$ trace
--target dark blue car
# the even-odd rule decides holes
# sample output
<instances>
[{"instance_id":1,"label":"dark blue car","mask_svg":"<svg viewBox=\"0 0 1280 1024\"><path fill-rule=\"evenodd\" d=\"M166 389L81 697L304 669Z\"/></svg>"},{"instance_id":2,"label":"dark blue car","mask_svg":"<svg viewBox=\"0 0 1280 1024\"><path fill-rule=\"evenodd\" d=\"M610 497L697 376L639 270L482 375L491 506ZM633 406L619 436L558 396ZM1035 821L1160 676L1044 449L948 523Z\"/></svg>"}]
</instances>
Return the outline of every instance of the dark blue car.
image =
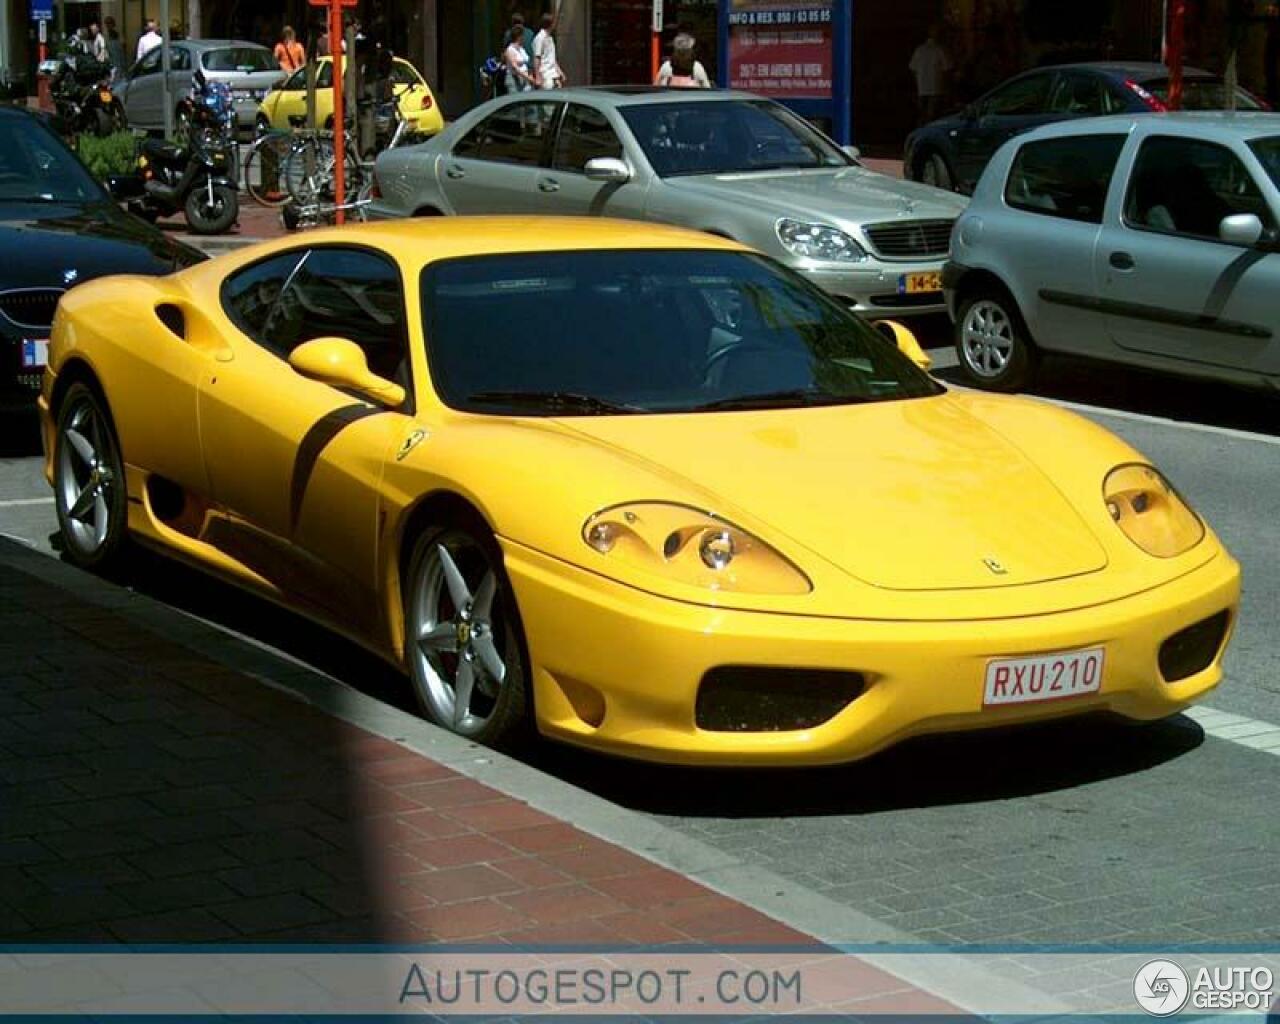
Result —
<instances>
[{"instance_id":1,"label":"dark blue car","mask_svg":"<svg viewBox=\"0 0 1280 1024\"><path fill-rule=\"evenodd\" d=\"M1012 78L954 114L920 127L907 138L903 164L907 178L970 194L995 151L1011 136L1051 122L1105 114L1164 112L1169 91L1169 71L1162 63L1089 63L1038 68ZM1195 68L1184 68L1183 110L1216 110L1226 108L1226 88L1220 77ZM1236 91L1236 108L1242 110L1266 109L1266 104L1242 89Z\"/></svg>"}]
</instances>

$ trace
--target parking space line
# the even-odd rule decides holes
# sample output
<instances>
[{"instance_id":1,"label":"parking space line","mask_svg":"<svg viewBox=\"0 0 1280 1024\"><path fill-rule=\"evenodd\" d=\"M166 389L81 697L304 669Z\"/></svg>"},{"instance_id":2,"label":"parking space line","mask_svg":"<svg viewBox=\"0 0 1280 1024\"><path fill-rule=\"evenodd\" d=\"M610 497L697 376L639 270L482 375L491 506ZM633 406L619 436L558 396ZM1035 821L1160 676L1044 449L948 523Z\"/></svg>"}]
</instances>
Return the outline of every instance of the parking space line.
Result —
<instances>
[{"instance_id":1,"label":"parking space line","mask_svg":"<svg viewBox=\"0 0 1280 1024\"><path fill-rule=\"evenodd\" d=\"M1280 756L1280 725L1242 716L1230 714L1205 707L1193 707L1182 713L1200 725L1205 735L1237 744L1256 751Z\"/></svg>"},{"instance_id":2,"label":"parking space line","mask_svg":"<svg viewBox=\"0 0 1280 1024\"><path fill-rule=\"evenodd\" d=\"M53 505L56 500L51 496L46 497L11 499L0 499L0 508Z\"/></svg>"}]
</instances>

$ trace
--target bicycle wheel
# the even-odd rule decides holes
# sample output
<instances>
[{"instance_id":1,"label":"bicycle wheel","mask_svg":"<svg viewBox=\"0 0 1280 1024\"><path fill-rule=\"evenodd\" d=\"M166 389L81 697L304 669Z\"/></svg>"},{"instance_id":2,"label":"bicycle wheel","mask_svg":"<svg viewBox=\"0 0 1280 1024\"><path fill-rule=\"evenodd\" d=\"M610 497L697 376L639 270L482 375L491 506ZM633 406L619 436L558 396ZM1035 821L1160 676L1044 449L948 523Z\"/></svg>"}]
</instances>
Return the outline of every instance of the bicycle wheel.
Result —
<instances>
[{"instance_id":1,"label":"bicycle wheel","mask_svg":"<svg viewBox=\"0 0 1280 1024\"><path fill-rule=\"evenodd\" d=\"M303 206L334 204L336 195L335 160L331 140L310 138L298 145L290 154L285 166L285 183L292 199ZM360 178L358 161L352 149L348 148L345 153L344 193L346 202L352 201L358 191Z\"/></svg>"},{"instance_id":2,"label":"bicycle wheel","mask_svg":"<svg viewBox=\"0 0 1280 1024\"><path fill-rule=\"evenodd\" d=\"M289 201L289 194L282 174L290 153L292 137L290 132L274 131L260 136L250 147L245 157L242 180L251 197L259 204L269 207L278 207Z\"/></svg>"}]
</instances>

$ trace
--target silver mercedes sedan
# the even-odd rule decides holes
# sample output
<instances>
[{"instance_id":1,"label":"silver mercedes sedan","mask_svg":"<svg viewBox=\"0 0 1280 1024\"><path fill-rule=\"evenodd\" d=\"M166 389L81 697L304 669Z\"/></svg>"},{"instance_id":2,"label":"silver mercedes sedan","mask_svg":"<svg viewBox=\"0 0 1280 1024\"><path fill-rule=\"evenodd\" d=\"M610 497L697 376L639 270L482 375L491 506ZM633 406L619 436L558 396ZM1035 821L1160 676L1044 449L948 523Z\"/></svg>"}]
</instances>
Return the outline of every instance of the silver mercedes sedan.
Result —
<instances>
[{"instance_id":1,"label":"silver mercedes sedan","mask_svg":"<svg viewBox=\"0 0 1280 1024\"><path fill-rule=\"evenodd\" d=\"M682 225L735 239L770 255L799 272L855 310L893 316L945 311L941 278L952 227L967 200L941 190L877 173L861 165L853 148L843 149L780 104L745 93L625 87L594 87L510 95L479 106L424 144L385 151L377 160L370 218L491 213L609 216Z\"/></svg>"}]
</instances>

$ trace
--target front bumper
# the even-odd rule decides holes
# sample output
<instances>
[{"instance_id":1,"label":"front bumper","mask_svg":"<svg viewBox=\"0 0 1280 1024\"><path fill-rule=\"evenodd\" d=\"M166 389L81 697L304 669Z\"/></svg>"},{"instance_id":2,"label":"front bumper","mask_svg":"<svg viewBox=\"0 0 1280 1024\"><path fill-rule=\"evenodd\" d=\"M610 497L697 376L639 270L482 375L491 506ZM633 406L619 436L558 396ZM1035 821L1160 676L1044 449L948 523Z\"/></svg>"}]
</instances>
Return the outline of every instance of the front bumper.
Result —
<instances>
[{"instance_id":1,"label":"front bumper","mask_svg":"<svg viewBox=\"0 0 1280 1024\"><path fill-rule=\"evenodd\" d=\"M739 765L813 765L854 761L916 734L988 728L1106 710L1144 721L1176 714L1218 684L1230 628L1207 668L1171 684L1161 679L1157 653L1168 636L1226 609L1234 623L1240 589L1238 564L1224 551L1187 575L1146 592L1089 609L1020 618L943 622L876 621L795 616L708 608L650 595L503 540L507 569L516 593L527 638L539 731L553 738L625 756L672 763ZM834 717L812 728L775 732L718 732L696 726L695 705L701 679L710 669L726 666L764 666L862 672L867 682L863 692ZM1100 692L1064 700L983 708L986 663L993 658L1066 651L1104 645L1105 665Z\"/></svg>"},{"instance_id":2,"label":"front bumper","mask_svg":"<svg viewBox=\"0 0 1280 1024\"><path fill-rule=\"evenodd\" d=\"M845 268L795 266L796 270L851 309L868 317L893 318L945 313L948 309L941 290L907 295L902 284L909 274L942 274L943 260L927 260L918 262L891 263L875 261Z\"/></svg>"}]
</instances>

